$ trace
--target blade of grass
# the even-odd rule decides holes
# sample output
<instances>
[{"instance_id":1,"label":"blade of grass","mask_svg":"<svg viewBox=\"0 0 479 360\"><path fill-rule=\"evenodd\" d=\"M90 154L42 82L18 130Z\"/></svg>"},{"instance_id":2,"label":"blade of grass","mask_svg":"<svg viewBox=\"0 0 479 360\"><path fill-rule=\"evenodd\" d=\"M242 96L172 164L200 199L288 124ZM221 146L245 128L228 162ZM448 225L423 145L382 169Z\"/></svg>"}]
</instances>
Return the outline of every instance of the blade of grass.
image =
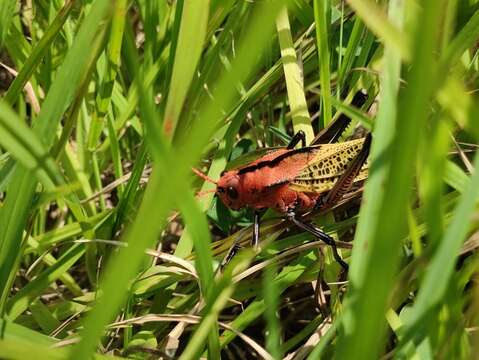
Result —
<instances>
[{"instance_id":1,"label":"blade of grass","mask_svg":"<svg viewBox=\"0 0 479 360\"><path fill-rule=\"evenodd\" d=\"M18 64L25 63L26 59L31 52L31 47L29 42L25 38L21 30L20 22L16 19L13 24L10 28L8 33L4 41L4 45L10 55L15 58Z\"/></svg>"},{"instance_id":2,"label":"blade of grass","mask_svg":"<svg viewBox=\"0 0 479 360\"><path fill-rule=\"evenodd\" d=\"M427 270L423 280L415 303L408 315L406 321L406 330L410 331L415 327L424 325L419 323L419 320L429 313L437 306L441 304L452 276L457 259L456 255L459 251L469 231L470 227L471 218L475 210L476 205L479 198L479 170L479 158L476 154L474 164L475 171L470 179L466 188L460 199L453 216L452 221L447 228L436 252Z\"/></svg>"},{"instance_id":3,"label":"blade of grass","mask_svg":"<svg viewBox=\"0 0 479 360\"><path fill-rule=\"evenodd\" d=\"M174 158L170 160L176 165L167 172L154 169L145 192L137 217L126 234L125 241L134 244L125 251L121 249L108 265L101 286L103 293L92 311L86 319L81 341L75 348L73 359L83 359L93 352L105 326L114 316L123 302L128 281L133 278L138 267L142 260L144 249L153 242L164 225L166 216L174 201L171 189L179 191L188 191L188 189L178 189L175 185L182 182L178 179L186 179L190 173L190 166L196 163L200 156L200 150L206 145L218 122L223 118L222 109L230 107L236 94L231 84L247 77L254 67L257 59L250 56L251 52L260 53L263 46L269 40L270 32L264 29L265 24L272 24L279 8L284 3L276 2L272 4L260 4L248 30L235 60L232 64L232 71L223 75L214 94L216 101L208 104L199 112L199 116L185 139L180 139L181 147L177 148ZM157 124L154 119L149 119L150 124ZM161 203L156 199L162 199Z\"/></svg>"},{"instance_id":4,"label":"blade of grass","mask_svg":"<svg viewBox=\"0 0 479 360\"><path fill-rule=\"evenodd\" d=\"M15 0L5 0L0 3L0 47L3 46L4 41L14 16L15 7L17 3Z\"/></svg>"},{"instance_id":5,"label":"blade of grass","mask_svg":"<svg viewBox=\"0 0 479 360\"><path fill-rule=\"evenodd\" d=\"M291 4L290 9L293 14L293 16L297 17L303 26L308 27L314 20L314 11L310 4L305 0L295 0L291 2Z\"/></svg>"},{"instance_id":6,"label":"blade of grass","mask_svg":"<svg viewBox=\"0 0 479 360\"><path fill-rule=\"evenodd\" d=\"M316 258L311 251L300 257L290 265L283 267L281 271L274 279L275 285L279 294L281 294L290 286L296 282L313 263L316 259ZM241 331L257 320L263 314L266 309L265 299L259 294L258 295L244 310L244 311L233 320L230 325L236 329ZM236 335L230 331L226 331L222 334L221 341L221 346L223 347L233 340Z\"/></svg>"},{"instance_id":7,"label":"blade of grass","mask_svg":"<svg viewBox=\"0 0 479 360\"><path fill-rule=\"evenodd\" d=\"M207 305L215 300L211 297L211 290L214 282L212 265L213 261L210 246L210 236L207 222L205 216L199 208L188 188L189 186L185 179L178 177L177 184L181 190L177 192L176 206L179 207L185 219L186 224L191 230L192 238L197 256L195 263L200 280L202 294ZM149 93L139 83L140 93L143 93L140 99L144 111L143 118L151 121L146 121L146 137L153 157L160 168L167 168L171 169L175 167L174 156L170 152L166 144L166 140L162 135L161 131L156 122L152 121L155 118L154 107L150 100L148 104L146 99L153 99L152 94L146 95ZM208 333L208 357L214 359L220 359L217 322L215 321L212 328Z\"/></svg>"},{"instance_id":8,"label":"blade of grass","mask_svg":"<svg viewBox=\"0 0 479 360\"><path fill-rule=\"evenodd\" d=\"M265 269L263 276L263 296L265 303L265 311L264 316L267 323L267 327L266 348L274 359L282 359L283 357L281 346L281 328L280 321L278 318L279 297L280 293L278 288L278 284L273 281L276 275L277 268L274 263Z\"/></svg>"},{"instance_id":9,"label":"blade of grass","mask_svg":"<svg viewBox=\"0 0 479 360\"><path fill-rule=\"evenodd\" d=\"M429 246L434 248L438 243L442 237L444 226L443 222L444 216L444 211L442 195L445 189L442 181L438 181L438 178L443 179L444 177L447 159L447 155L450 147L450 128L446 118L437 116L431 119L432 124L429 125L429 132L428 141L421 144L419 160L419 168L418 185L419 195L422 201L424 209L424 214L428 229L428 234Z\"/></svg>"},{"instance_id":10,"label":"blade of grass","mask_svg":"<svg viewBox=\"0 0 479 360\"><path fill-rule=\"evenodd\" d=\"M83 73L97 53L106 24L105 20L107 12L110 6L110 2L106 0L96 1L83 23L78 34L77 39L68 54L44 102L40 113L32 129L48 148L52 145L56 133L56 129L63 113L72 100L76 89L72 84L78 84ZM36 183L35 179L26 168L17 167L12 177L12 182L8 190L8 195L4 205L0 210L0 316L4 313L6 300L10 290L10 285L16 273L15 265L20 254L20 246L22 233L28 218L30 206Z\"/></svg>"},{"instance_id":11,"label":"blade of grass","mask_svg":"<svg viewBox=\"0 0 479 360\"><path fill-rule=\"evenodd\" d=\"M143 142L140 146L136 160L134 164L130 178L124 190L117 206L115 222L111 233L114 234L120 229L122 224L127 224L130 222L127 216L131 215L130 210L134 208L135 200L138 194L136 190L140 182L147 160L148 160L146 145Z\"/></svg>"},{"instance_id":12,"label":"blade of grass","mask_svg":"<svg viewBox=\"0 0 479 360\"><path fill-rule=\"evenodd\" d=\"M394 47L397 51L398 55L404 60L408 61L412 57L410 44L406 41L407 37L403 35L399 29L389 21L387 16L383 12L376 3L371 0L348 0L349 5L355 10L357 15L361 18L371 31L375 33L380 38L389 46Z\"/></svg>"},{"instance_id":13,"label":"blade of grass","mask_svg":"<svg viewBox=\"0 0 479 360\"><path fill-rule=\"evenodd\" d=\"M279 42L281 50L281 55L285 77L293 125L295 133L301 130L306 134L306 142L309 143L314 139L314 133L311 124L311 119L309 114L303 87L303 76L298 61L292 38L287 8L285 7L280 12L276 23Z\"/></svg>"},{"instance_id":14,"label":"blade of grass","mask_svg":"<svg viewBox=\"0 0 479 360\"><path fill-rule=\"evenodd\" d=\"M22 339L12 339L8 340L0 340L0 357L7 359L18 359L18 360L27 358L34 354L37 359L44 360L50 359L55 360L66 359L68 352L64 349L53 349L49 347L34 344L27 342Z\"/></svg>"},{"instance_id":15,"label":"blade of grass","mask_svg":"<svg viewBox=\"0 0 479 360\"><path fill-rule=\"evenodd\" d=\"M81 296L83 293L80 286L76 282L72 276L67 272L62 273L64 274L60 274L59 279L75 296ZM47 254L42 254L41 261L45 264L50 267L54 266L58 260L50 253L45 253ZM39 250L40 246L38 242L32 238L30 236L27 240L28 247Z\"/></svg>"},{"instance_id":16,"label":"blade of grass","mask_svg":"<svg viewBox=\"0 0 479 360\"><path fill-rule=\"evenodd\" d=\"M321 97L323 116L323 127L326 127L331 122L332 118L331 90L330 55L329 29L331 14L331 4L330 0L314 0L314 13L316 29L316 35L317 49L319 60L321 91Z\"/></svg>"},{"instance_id":17,"label":"blade of grass","mask_svg":"<svg viewBox=\"0 0 479 360\"><path fill-rule=\"evenodd\" d=\"M115 5L113 9L112 20L109 39L103 76L97 96L96 101L96 108L94 112L90 126L88 144L88 148L92 151L96 148L99 136L105 124L105 119L111 100L112 93L120 62L121 49L127 8L127 0L116 0Z\"/></svg>"},{"instance_id":18,"label":"blade of grass","mask_svg":"<svg viewBox=\"0 0 479 360\"><path fill-rule=\"evenodd\" d=\"M7 304L7 316L9 320L13 321L23 312L27 309L31 302L36 298L53 282L61 275L65 273L83 254L85 250L84 245L80 244L73 246L64 253L57 261L54 265L50 267L37 277L31 281L10 299Z\"/></svg>"},{"instance_id":19,"label":"blade of grass","mask_svg":"<svg viewBox=\"0 0 479 360\"><path fill-rule=\"evenodd\" d=\"M0 192L4 192L8 185L15 166L15 161L11 158L9 154L5 154L3 155L2 156L2 163L0 167Z\"/></svg>"},{"instance_id":20,"label":"blade of grass","mask_svg":"<svg viewBox=\"0 0 479 360\"><path fill-rule=\"evenodd\" d=\"M346 115L353 120L358 122L368 130L372 131L374 124L373 120L358 109L351 105L348 105L341 101L335 98L331 98L332 103L336 109Z\"/></svg>"},{"instance_id":21,"label":"blade of grass","mask_svg":"<svg viewBox=\"0 0 479 360\"><path fill-rule=\"evenodd\" d=\"M451 161L447 161L445 167L444 181L450 186L452 187L460 193L464 192L467 185L469 179L465 172L455 163Z\"/></svg>"},{"instance_id":22,"label":"blade of grass","mask_svg":"<svg viewBox=\"0 0 479 360\"><path fill-rule=\"evenodd\" d=\"M45 304L43 304L41 300L36 300L31 303L29 307L33 317L42 330L42 331L46 333L50 333L60 326L60 321L54 317Z\"/></svg>"},{"instance_id":23,"label":"blade of grass","mask_svg":"<svg viewBox=\"0 0 479 360\"><path fill-rule=\"evenodd\" d=\"M352 31L347 44L344 56L342 59L342 64L338 71L338 82L340 89L343 89L345 80L352 67L357 56L357 50L360 46L362 37L364 37L365 27L360 17L356 17L354 23Z\"/></svg>"},{"instance_id":24,"label":"blade of grass","mask_svg":"<svg viewBox=\"0 0 479 360\"><path fill-rule=\"evenodd\" d=\"M35 353L35 359L42 360L64 360L69 359L71 353L71 349L53 348L49 346L33 344L26 341L23 339L18 339L0 340L0 355L2 358L16 360L21 360L29 358ZM92 359L107 360L122 359L118 357L102 355L95 355Z\"/></svg>"},{"instance_id":25,"label":"blade of grass","mask_svg":"<svg viewBox=\"0 0 479 360\"><path fill-rule=\"evenodd\" d=\"M461 56L465 51L476 43L479 36L479 12L476 10L466 24L460 31L452 40L448 45L441 57L441 63L440 68L446 70L455 62L459 60Z\"/></svg>"},{"instance_id":26,"label":"blade of grass","mask_svg":"<svg viewBox=\"0 0 479 360\"><path fill-rule=\"evenodd\" d=\"M45 186L52 191L54 184L59 185L63 183L63 178L60 171L53 160L45 149L41 142L37 137L34 131L29 128L3 101L0 101L0 145L5 149L26 168L32 171Z\"/></svg>"},{"instance_id":27,"label":"blade of grass","mask_svg":"<svg viewBox=\"0 0 479 360\"><path fill-rule=\"evenodd\" d=\"M202 42L198 43L193 35L194 25L197 23L191 21L193 16L198 10L196 2L187 1L184 5L179 36L179 40L176 55L178 59L174 64L169 98L165 114L165 121L171 121L174 125L178 121L186 94L196 67L196 61L185 62L181 56L186 56L186 49L191 47L191 42L195 41L199 45L195 55L198 62L202 47ZM188 184L182 180L178 184L181 189L177 195L177 205L185 216L186 224L191 230L193 241L198 256L196 264L200 278L202 293L208 303L210 300L210 288L213 283L212 257L209 245L211 241L206 220L204 216L197 206L188 189ZM149 143L152 154L156 159L156 163L163 168L174 168L176 163L170 160L174 158L173 154L169 156L164 137L160 136L161 130L152 122L146 122L147 130L146 136ZM216 322L208 335L208 358L220 359L218 336L218 328ZM202 39L204 36L208 15L208 4L203 4L203 15L198 20L202 30ZM143 111L150 113L144 119L154 119L153 105L144 102ZM163 130L166 136L172 137L174 133L174 128L170 130L165 122ZM152 98L152 96L139 84L140 89L148 98ZM184 76L181 81L179 75Z\"/></svg>"},{"instance_id":28,"label":"blade of grass","mask_svg":"<svg viewBox=\"0 0 479 360\"><path fill-rule=\"evenodd\" d=\"M173 138L187 92L192 81L203 48L208 20L209 0L184 0L181 21L178 38L170 84L165 112L163 127L165 133L169 138Z\"/></svg>"},{"instance_id":29,"label":"blade of grass","mask_svg":"<svg viewBox=\"0 0 479 360\"><path fill-rule=\"evenodd\" d=\"M368 181L364 204L359 221L350 274L350 290L347 297L347 303L344 315L344 334L340 337L337 349L338 359L347 359L355 357L359 354L364 358L376 358L384 342L386 300L392 286L398 260L401 242L405 235L408 204L414 177L414 166L418 144L424 133L429 107L429 101L437 83L438 75L434 66L437 34L440 28L441 8L436 1L424 1L422 10L418 15L421 19L415 32L412 54L412 65L401 103L398 107L398 120L395 125L395 132L391 131L391 124L385 116L378 119L378 131L381 136L375 137L372 153L371 177ZM399 79L398 58L396 51L402 51L394 42L387 41L386 46L391 52L388 58L386 75L391 70L392 80L383 83L383 90L390 106L384 110L383 115L391 115L395 120L396 104L396 91ZM391 15L396 21L402 18L399 2L394 2ZM367 14L362 15L367 25L370 20ZM384 188L382 196L378 195L377 188ZM379 130L383 126L389 128L384 133ZM382 145L382 149L376 148L376 142ZM378 170L382 179L377 178ZM372 12L372 17L378 15ZM429 79L426 83L425 76Z\"/></svg>"},{"instance_id":30,"label":"blade of grass","mask_svg":"<svg viewBox=\"0 0 479 360\"><path fill-rule=\"evenodd\" d=\"M57 341L53 338L45 335L39 332L30 329L21 325L2 319L0 319L0 338L3 340L21 340L28 339L29 342L35 344L47 346L54 344Z\"/></svg>"},{"instance_id":31,"label":"blade of grass","mask_svg":"<svg viewBox=\"0 0 479 360\"><path fill-rule=\"evenodd\" d=\"M73 9L74 1L68 0L61 9L46 31L43 36L26 59L25 63L9 88L4 98L8 104L13 105L17 99L21 91L37 67L59 33L65 22L68 18L72 9ZM0 10L0 13L4 14L4 12Z\"/></svg>"},{"instance_id":32,"label":"blade of grass","mask_svg":"<svg viewBox=\"0 0 479 360\"><path fill-rule=\"evenodd\" d=\"M204 314L202 320L179 359L182 360L196 359L200 357L200 352L203 346L205 340L217 320L219 313L226 305L230 299L234 288L231 282L231 274L228 276L224 276L222 280L215 289L213 301L211 301ZM240 268L245 268L248 262L243 260L239 265Z\"/></svg>"}]
</instances>

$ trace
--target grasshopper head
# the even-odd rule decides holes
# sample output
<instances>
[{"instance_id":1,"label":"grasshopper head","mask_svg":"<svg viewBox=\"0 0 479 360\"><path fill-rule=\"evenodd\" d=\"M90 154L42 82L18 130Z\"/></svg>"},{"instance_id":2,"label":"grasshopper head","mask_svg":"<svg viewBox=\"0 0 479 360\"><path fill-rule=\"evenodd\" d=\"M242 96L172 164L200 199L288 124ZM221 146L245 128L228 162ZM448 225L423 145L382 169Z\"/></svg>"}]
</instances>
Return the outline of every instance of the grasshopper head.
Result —
<instances>
[{"instance_id":1,"label":"grasshopper head","mask_svg":"<svg viewBox=\"0 0 479 360\"><path fill-rule=\"evenodd\" d=\"M242 192L239 175L238 176L237 170L234 170L222 173L220 179L217 181L215 181L204 174L200 171L192 167L193 172L204 180L217 185L215 192L226 206L234 210L240 209L245 206L244 201L241 196ZM208 190L199 194L200 196L206 193L211 192Z\"/></svg>"},{"instance_id":2,"label":"grasshopper head","mask_svg":"<svg viewBox=\"0 0 479 360\"><path fill-rule=\"evenodd\" d=\"M242 193L239 178L237 171L229 171L223 174L217 183L216 193L225 205L231 209L236 210L244 206L241 195Z\"/></svg>"}]
</instances>

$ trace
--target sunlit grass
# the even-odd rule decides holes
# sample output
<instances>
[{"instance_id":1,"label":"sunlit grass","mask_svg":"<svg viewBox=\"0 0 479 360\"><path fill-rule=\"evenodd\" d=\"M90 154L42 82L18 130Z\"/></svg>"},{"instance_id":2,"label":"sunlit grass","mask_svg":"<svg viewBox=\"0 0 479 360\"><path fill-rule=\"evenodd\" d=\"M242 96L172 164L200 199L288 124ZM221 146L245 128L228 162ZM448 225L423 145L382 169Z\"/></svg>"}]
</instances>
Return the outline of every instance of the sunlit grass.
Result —
<instances>
[{"instance_id":1,"label":"sunlit grass","mask_svg":"<svg viewBox=\"0 0 479 360\"><path fill-rule=\"evenodd\" d=\"M376 358L380 356L470 358L478 349L479 292L474 280L478 273L479 219L478 131L479 39L479 2L428 1L418 3L390 0L379 5L371 0L329 1L156 1L33 2L27 5L5 0L0 6L0 320L0 358L22 359L33 353L44 359L129 357L134 358L283 358ZM298 129L306 132L309 141L342 113L353 119L343 138L368 130L373 132L369 178L364 187L341 201L335 210L314 215L314 221L340 241L341 254L352 267L343 277L328 248L269 211L262 218L260 251L250 250L252 212L229 210L211 194L199 197L194 193L214 188L214 184L204 183L190 171L194 165L216 180L227 166L251 161L242 156L268 146L282 146ZM244 249L221 273L217 269L228 249L237 240ZM351 104L358 92L364 93L365 102Z\"/></svg>"}]
</instances>

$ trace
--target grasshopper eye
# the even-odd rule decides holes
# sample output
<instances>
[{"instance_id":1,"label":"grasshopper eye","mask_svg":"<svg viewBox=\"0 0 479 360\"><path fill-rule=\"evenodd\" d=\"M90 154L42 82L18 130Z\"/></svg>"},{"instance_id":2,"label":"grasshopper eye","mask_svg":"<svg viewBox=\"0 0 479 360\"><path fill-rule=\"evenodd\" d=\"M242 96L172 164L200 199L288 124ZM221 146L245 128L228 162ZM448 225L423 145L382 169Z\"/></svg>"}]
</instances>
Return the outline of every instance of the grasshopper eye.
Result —
<instances>
[{"instance_id":1,"label":"grasshopper eye","mask_svg":"<svg viewBox=\"0 0 479 360\"><path fill-rule=\"evenodd\" d=\"M231 187L228 187L226 191L227 191L227 195L232 199L237 199L238 197L238 192L234 187L230 186Z\"/></svg>"}]
</instances>

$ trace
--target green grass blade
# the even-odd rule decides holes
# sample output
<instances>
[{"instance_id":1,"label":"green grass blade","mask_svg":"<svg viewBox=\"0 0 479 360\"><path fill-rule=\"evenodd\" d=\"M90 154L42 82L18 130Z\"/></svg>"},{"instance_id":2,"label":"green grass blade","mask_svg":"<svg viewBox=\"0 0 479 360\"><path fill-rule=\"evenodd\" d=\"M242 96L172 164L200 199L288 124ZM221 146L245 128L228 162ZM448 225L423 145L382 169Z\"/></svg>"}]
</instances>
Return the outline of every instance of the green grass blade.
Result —
<instances>
[{"instance_id":1,"label":"green grass blade","mask_svg":"<svg viewBox=\"0 0 479 360\"><path fill-rule=\"evenodd\" d=\"M53 282L72 267L75 263L83 254L85 249L83 245L74 245L63 254L54 265L50 267L27 285L20 291L11 298L7 304L7 313L8 319L13 320L17 318L22 312L26 310L32 301L37 297Z\"/></svg>"},{"instance_id":2,"label":"green grass blade","mask_svg":"<svg viewBox=\"0 0 479 360\"><path fill-rule=\"evenodd\" d=\"M313 263L316 259L312 252L308 252L300 257L288 266L283 267L280 273L275 276L274 281L278 294L282 294L286 289L297 281ZM240 331L256 321L266 310L266 306L265 299L259 294L248 306L246 309L231 322L231 326ZM226 331L222 334L221 345L224 346L233 340L236 335L230 331Z\"/></svg>"},{"instance_id":3,"label":"green grass blade","mask_svg":"<svg viewBox=\"0 0 479 360\"><path fill-rule=\"evenodd\" d=\"M443 221L444 217L444 211L442 195L445 189L443 182L436 179L443 179L444 177L447 158L450 146L450 127L448 126L447 119L440 117L432 117L432 123L429 127L429 138L427 142L423 142L420 150L419 159L420 167L418 179L419 193L424 209L424 214L428 229L428 234L429 246L433 247L437 245L442 235L444 225Z\"/></svg>"},{"instance_id":4,"label":"green grass blade","mask_svg":"<svg viewBox=\"0 0 479 360\"><path fill-rule=\"evenodd\" d=\"M129 282L135 275L144 255L144 249L152 244L164 225L168 209L172 207L174 200L163 185L168 183L164 177L160 177L154 169L151 176L141 205L136 218L126 235L126 241L131 245L125 250L120 249L119 253L113 258L107 267L100 286L103 291L102 296L98 298L93 309L85 321L81 341L77 346L72 356L73 359L84 359L93 353L104 328L108 322L112 320L124 299ZM168 179L177 180L176 176L168 175ZM164 199L159 203L156 198Z\"/></svg>"},{"instance_id":5,"label":"green grass blade","mask_svg":"<svg viewBox=\"0 0 479 360\"><path fill-rule=\"evenodd\" d=\"M0 340L0 356L6 359L19 360L27 358L34 354L36 359L43 360L51 359L54 360L67 359L69 353L64 349L53 349L49 347L34 344L24 341L26 340L13 339L8 340Z\"/></svg>"},{"instance_id":6,"label":"green grass blade","mask_svg":"<svg viewBox=\"0 0 479 360\"><path fill-rule=\"evenodd\" d=\"M277 283L273 282L276 275L277 267L273 264L272 264L266 268L263 277L263 296L266 308L265 311L264 316L267 323L267 327L268 335L266 339L266 348L274 359L282 359L283 355L281 352L281 326L280 321L278 318L279 314L280 294Z\"/></svg>"},{"instance_id":7,"label":"green grass blade","mask_svg":"<svg viewBox=\"0 0 479 360\"><path fill-rule=\"evenodd\" d=\"M451 222L447 228L436 252L427 270L421 286L415 303L407 317L406 328L411 329L412 327L420 325L418 321L435 307L440 305L446 293L447 288L453 275L453 271L457 260L456 256L470 229L471 217L476 209L476 205L479 198L479 171L475 171L462 195L456 208ZM479 156L475 155L474 169L479 169Z\"/></svg>"},{"instance_id":8,"label":"green grass blade","mask_svg":"<svg viewBox=\"0 0 479 360\"><path fill-rule=\"evenodd\" d=\"M343 84L353 65L357 55L357 51L361 44L361 40L364 36L365 26L361 19L362 18L357 17L354 22L353 28L351 32L342 62L341 66L338 71L338 81L340 89L343 89Z\"/></svg>"},{"instance_id":9,"label":"green grass blade","mask_svg":"<svg viewBox=\"0 0 479 360\"><path fill-rule=\"evenodd\" d=\"M42 330L46 333L50 333L52 332L61 325L60 321L54 317L45 304L40 300L36 300L31 303L29 307L33 317Z\"/></svg>"},{"instance_id":10,"label":"green grass blade","mask_svg":"<svg viewBox=\"0 0 479 360\"><path fill-rule=\"evenodd\" d=\"M373 130L374 123L371 118L366 115L361 111L354 107L336 99L337 98L331 98L331 102L337 110L341 112L349 117L353 120L358 122L368 130Z\"/></svg>"},{"instance_id":11,"label":"green grass blade","mask_svg":"<svg viewBox=\"0 0 479 360\"><path fill-rule=\"evenodd\" d=\"M477 352L475 329L479 312L474 282L478 270L479 226L476 170L479 154L478 100L479 66L479 4L475 1L281 0L276 1L194 0L162 1L87 1L58 0L17 2L5 34L0 69L0 148L0 358L24 359L33 352L40 358L109 358L99 353L125 357L242 358L469 358ZM367 182L357 184L329 211L317 209L306 217L334 237L350 265L349 272L340 272L328 246L296 228L280 214L269 211L261 219L259 248L251 250L253 209L230 210L215 194L216 183L194 176L192 165L217 181L223 172L245 165L285 145L297 128L300 111L310 132L340 116L352 119L339 141L373 132ZM221 272L217 267L236 240L243 248ZM175 118L170 134L164 134L167 117ZM4 0L0 9L13 2Z\"/></svg>"},{"instance_id":12,"label":"green grass blade","mask_svg":"<svg viewBox=\"0 0 479 360\"><path fill-rule=\"evenodd\" d=\"M465 190L469 179L465 172L455 163L451 161L447 161L445 167L444 181L450 186L462 194Z\"/></svg>"},{"instance_id":13,"label":"green grass blade","mask_svg":"<svg viewBox=\"0 0 479 360\"><path fill-rule=\"evenodd\" d=\"M187 346L179 358L181 360L187 360L199 358L201 349L204 345L204 341L208 337L211 328L215 326L219 312L223 309L229 300L233 290L230 278L228 283L225 278L224 281L218 285L218 289L221 289L215 295L214 300L211 304L194 334Z\"/></svg>"},{"instance_id":14,"label":"green grass blade","mask_svg":"<svg viewBox=\"0 0 479 360\"><path fill-rule=\"evenodd\" d=\"M138 194L137 194L136 190L139 184L148 158L145 144L141 144L130 178L124 190L117 206L116 216L112 232L114 235L118 229L119 230L122 224L127 224L131 221L128 216L134 208L135 201Z\"/></svg>"},{"instance_id":15,"label":"green grass blade","mask_svg":"<svg viewBox=\"0 0 479 360\"><path fill-rule=\"evenodd\" d=\"M329 34L331 3L329 0L326 1L314 0L314 13L316 28L316 35L317 49L319 60L321 91L321 97L324 122L323 127L325 127L331 122L332 118L331 90L330 55Z\"/></svg>"},{"instance_id":16,"label":"green grass blade","mask_svg":"<svg viewBox=\"0 0 479 360\"><path fill-rule=\"evenodd\" d=\"M15 0L5 0L0 3L0 47L3 46L4 41L14 16L15 7L17 3Z\"/></svg>"},{"instance_id":17,"label":"green grass blade","mask_svg":"<svg viewBox=\"0 0 479 360\"><path fill-rule=\"evenodd\" d=\"M102 283L103 294L99 299L94 309L86 320L82 340L76 347L74 358L83 359L93 352L105 326L113 317L123 302L128 281L132 279L141 261L144 249L152 243L163 226L168 210L174 203L173 195L170 190L191 172L189 166L198 161L199 151L206 143L216 124L222 117L222 109L229 107L236 93L230 84L247 77L256 60L250 57L251 44L255 44L254 51L259 52L268 39L270 32L263 31L258 33L257 29L263 27L265 23L272 23L280 4L275 3L275 7L270 4L261 6L252 21L244 40L248 47L240 46L237 57L232 65L233 71L224 74L216 90L216 102L207 104L205 109L200 111L201 116L192 126L187 138L181 142L181 147L176 150L175 160L170 160L177 165L167 173L154 169L149 181L143 200L136 218L126 235L126 242L133 244L127 251L120 251L117 256L113 259L106 270L104 279ZM144 104L140 107L145 111L145 116L154 116L150 108ZM149 124L158 126L154 119L149 119ZM156 199L163 199L160 203ZM186 188L179 191L187 191Z\"/></svg>"},{"instance_id":18,"label":"green grass blade","mask_svg":"<svg viewBox=\"0 0 479 360\"><path fill-rule=\"evenodd\" d=\"M30 329L18 324L2 319L0 319L0 338L7 340L22 340L28 339L29 342L35 344L47 346L51 345L55 343L55 339L54 339L39 332Z\"/></svg>"},{"instance_id":19,"label":"green grass blade","mask_svg":"<svg viewBox=\"0 0 479 360\"><path fill-rule=\"evenodd\" d=\"M184 0L181 21L170 84L165 112L163 127L166 135L169 137L173 137L188 90L193 78L203 47L203 43L205 38L208 19L209 5L209 0L200 1L196 0Z\"/></svg>"},{"instance_id":20,"label":"green grass blade","mask_svg":"<svg viewBox=\"0 0 479 360\"><path fill-rule=\"evenodd\" d=\"M82 25L75 42L68 54L44 102L40 113L32 128L47 148L51 147L55 136L56 130L62 115L66 108L71 102L76 89L72 84L78 84L91 59L95 54L99 46L106 23L104 21L111 2L106 0L96 1ZM15 272L14 268L16 260L20 253L20 246L22 233L26 223L36 183L35 179L26 169L18 167L12 177L16 181L12 181L5 204L0 210L0 314L4 313L6 301Z\"/></svg>"},{"instance_id":21,"label":"green grass blade","mask_svg":"<svg viewBox=\"0 0 479 360\"><path fill-rule=\"evenodd\" d=\"M469 48L475 44L479 35L479 12L475 11L467 23L448 45L443 54L441 58L441 66L444 70L448 69L454 61L457 61L464 52Z\"/></svg>"},{"instance_id":22,"label":"green grass blade","mask_svg":"<svg viewBox=\"0 0 479 360\"><path fill-rule=\"evenodd\" d=\"M301 130L306 134L306 142L310 143L314 137L314 133L311 124L311 120L308 109L304 92L303 77L298 61L292 38L287 8L284 8L279 14L276 22L279 42L281 50L281 55L286 82L288 96L294 131L297 132Z\"/></svg>"},{"instance_id":23,"label":"green grass blade","mask_svg":"<svg viewBox=\"0 0 479 360\"><path fill-rule=\"evenodd\" d=\"M55 348L44 345L39 345L26 341L23 339L18 339L0 340L0 355L2 358L16 360L22 360L31 357L34 353L36 359L43 360L65 360L70 358L71 349ZM112 356L102 355L95 355L92 359L107 360L122 359L121 358Z\"/></svg>"},{"instance_id":24,"label":"green grass blade","mask_svg":"<svg viewBox=\"0 0 479 360\"><path fill-rule=\"evenodd\" d=\"M105 63L104 76L100 85L100 89L97 95L97 106L93 116L90 128L88 144L88 148L93 151L97 146L98 138L104 126L105 128L104 119L107 114L108 108L110 104L113 88L116 78L120 62L121 48L125 23L127 6L127 0L116 0L113 12L110 34Z\"/></svg>"},{"instance_id":25,"label":"green grass blade","mask_svg":"<svg viewBox=\"0 0 479 360\"><path fill-rule=\"evenodd\" d=\"M368 28L387 44L395 48L402 59L407 60L411 59L410 46L406 40L408 38L402 35L399 29L389 21L388 21L386 16L376 3L371 0L349 0L348 3L356 12L358 16L362 19Z\"/></svg>"},{"instance_id":26,"label":"green grass blade","mask_svg":"<svg viewBox=\"0 0 479 360\"><path fill-rule=\"evenodd\" d=\"M54 185L59 185L63 183L63 178L60 171L34 132L2 101L0 101L0 145L5 149L20 163L26 168L35 173L40 181L46 186L46 188L51 190Z\"/></svg>"},{"instance_id":27,"label":"green grass blade","mask_svg":"<svg viewBox=\"0 0 479 360\"><path fill-rule=\"evenodd\" d=\"M385 313L387 296L391 290L396 269L401 242L406 234L406 224L408 204L414 177L414 164L419 142L424 133L429 107L429 102L434 90L438 75L434 65L437 34L440 22L440 10L435 1L428 1L423 4L420 21L416 30L412 52L412 67L407 80L408 86L405 90L398 111L398 117L393 138L378 136L379 141L384 144L379 155L373 147L371 176L362 211L367 213L361 217L354 250L350 278L351 285L344 316L345 331L338 345L338 359L346 359L357 357L360 353L362 358L375 358L383 344L385 329ZM390 57L394 77L391 82L383 84L383 89L388 92L386 96L392 96L394 107L398 76L397 57ZM384 189L383 196L377 196L377 188L372 189L373 184L381 186L373 181L377 170L387 172L382 180ZM393 47L397 52L402 50L393 42L386 42L386 46ZM395 114L395 107L387 110ZM366 25L372 19L364 18ZM429 82L424 82L424 75L428 78ZM382 118L378 122L389 120ZM372 11L372 18L377 15ZM377 161L380 154L381 161Z\"/></svg>"},{"instance_id":28,"label":"green grass blade","mask_svg":"<svg viewBox=\"0 0 479 360\"><path fill-rule=\"evenodd\" d=\"M46 31L44 35L26 59L26 61L6 93L4 98L7 103L11 105L15 103L21 91L39 64L41 60L59 33L62 27L69 16L74 4L74 1L66 1L66 2Z\"/></svg>"},{"instance_id":29,"label":"green grass blade","mask_svg":"<svg viewBox=\"0 0 479 360\"><path fill-rule=\"evenodd\" d=\"M211 294L212 287L214 282L212 265L213 261L210 246L210 236L206 219L190 192L188 184L180 176L177 180L177 186L181 189L176 196L176 206L179 207L185 219L186 224L191 230L192 237L197 257L195 263L200 280L201 290L202 295L207 304L214 301ZM158 167L172 169L175 167L174 156L167 147L165 139L161 134L154 119L153 105L145 100L153 97L146 95L149 91L142 89L140 84L141 91L144 95L141 97L144 111L145 111L144 118L146 122L147 132L147 140L150 146L150 149ZM209 358L216 359L220 359L218 333L218 329L215 321L212 327L208 333L208 354Z\"/></svg>"},{"instance_id":30,"label":"green grass blade","mask_svg":"<svg viewBox=\"0 0 479 360\"><path fill-rule=\"evenodd\" d=\"M62 274L60 274L59 279L74 295L79 296L83 295L81 288L74 279L67 271ZM42 263L43 263L50 267L54 266L58 261L51 253L42 254ZM37 241L30 237L27 240L27 244L29 247L37 250L40 249L40 245Z\"/></svg>"}]
</instances>

